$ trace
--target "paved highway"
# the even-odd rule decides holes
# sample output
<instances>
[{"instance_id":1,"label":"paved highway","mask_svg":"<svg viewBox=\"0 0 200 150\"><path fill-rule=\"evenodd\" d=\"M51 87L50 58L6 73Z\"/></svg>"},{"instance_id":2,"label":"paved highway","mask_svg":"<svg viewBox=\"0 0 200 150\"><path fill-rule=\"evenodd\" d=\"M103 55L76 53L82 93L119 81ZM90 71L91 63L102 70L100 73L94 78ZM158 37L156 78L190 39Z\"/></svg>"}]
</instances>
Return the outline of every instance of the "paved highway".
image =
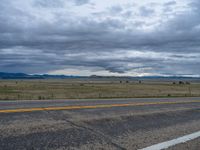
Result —
<instances>
[{"instance_id":1,"label":"paved highway","mask_svg":"<svg viewBox=\"0 0 200 150\"><path fill-rule=\"evenodd\" d=\"M92 149L130 150L139 149L151 149L152 146L157 146L158 149L164 145L169 145L168 150L196 150L200 149L200 137L199 133L200 129L200 98L136 98L134 99L115 99L93 100L54 100L24 101L0 101L0 149L5 150L16 149L14 150L37 149L59 150L70 149L81 149L85 150ZM186 141L182 143L185 139Z\"/></svg>"}]
</instances>

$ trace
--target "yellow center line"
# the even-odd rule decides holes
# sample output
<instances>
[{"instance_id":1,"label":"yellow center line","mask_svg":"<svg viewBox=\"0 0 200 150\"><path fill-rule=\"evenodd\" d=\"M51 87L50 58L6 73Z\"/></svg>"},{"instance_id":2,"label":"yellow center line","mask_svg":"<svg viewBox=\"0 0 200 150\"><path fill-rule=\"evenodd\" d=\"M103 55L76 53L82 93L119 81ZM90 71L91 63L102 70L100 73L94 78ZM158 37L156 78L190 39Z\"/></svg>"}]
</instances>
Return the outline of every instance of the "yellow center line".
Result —
<instances>
[{"instance_id":1,"label":"yellow center line","mask_svg":"<svg viewBox=\"0 0 200 150\"><path fill-rule=\"evenodd\" d=\"M200 103L200 101L196 100L194 101L189 101L173 102L150 102L134 103L117 104L109 104L97 105L93 105L77 106L70 106L54 107L48 107L42 108L44 107L36 108L30 108L14 109L0 110L0 113L10 113L25 112L42 111L65 110L69 110L86 109L90 109L103 108L120 107L137 106L155 105L159 105L172 104L181 104L196 103Z\"/></svg>"}]
</instances>

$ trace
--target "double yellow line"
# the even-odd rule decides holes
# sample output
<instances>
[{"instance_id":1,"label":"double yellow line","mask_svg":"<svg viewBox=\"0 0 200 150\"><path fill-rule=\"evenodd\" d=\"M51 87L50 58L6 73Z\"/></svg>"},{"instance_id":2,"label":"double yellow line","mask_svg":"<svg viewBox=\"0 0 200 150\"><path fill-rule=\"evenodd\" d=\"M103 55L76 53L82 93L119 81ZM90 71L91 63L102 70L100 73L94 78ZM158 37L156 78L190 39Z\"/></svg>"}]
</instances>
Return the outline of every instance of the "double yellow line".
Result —
<instances>
[{"instance_id":1,"label":"double yellow line","mask_svg":"<svg viewBox=\"0 0 200 150\"><path fill-rule=\"evenodd\" d=\"M137 106L155 105L159 105L174 104L183 104L196 103L200 103L200 101L196 100L192 101L188 101L174 102L151 102L135 103L118 104L112 104L96 105L75 106L70 106L54 107L47 107L31 108L14 109L2 110L0 110L0 113L13 113L26 112L43 111L48 111L65 110L71 110L86 109L90 109L105 108L120 107Z\"/></svg>"}]
</instances>

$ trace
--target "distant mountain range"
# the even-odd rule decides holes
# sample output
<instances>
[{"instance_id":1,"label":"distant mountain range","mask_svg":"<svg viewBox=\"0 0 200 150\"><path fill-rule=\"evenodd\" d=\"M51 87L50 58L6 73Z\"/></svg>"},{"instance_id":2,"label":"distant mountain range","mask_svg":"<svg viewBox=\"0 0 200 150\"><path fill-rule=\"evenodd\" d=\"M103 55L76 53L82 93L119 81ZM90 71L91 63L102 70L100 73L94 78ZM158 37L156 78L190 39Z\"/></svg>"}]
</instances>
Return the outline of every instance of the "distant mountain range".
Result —
<instances>
[{"instance_id":1,"label":"distant mountain range","mask_svg":"<svg viewBox=\"0 0 200 150\"><path fill-rule=\"evenodd\" d=\"M36 74L30 75L32 74L18 73L14 73L0 72L0 79L62 79L79 78L90 78L94 79L111 78L117 78L134 79L140 80L145 79L170 79L179 80L177 79L183 80L196 79L200 80L200 78L198 77L190 77L174 76L167 76L169 77L161 76L152 76L136 77L128 77L124 76L120 77L116 76L99 76L95 75L89 76L81 76L65 75L53 75L45 74L39 75L41 74Z\"/></svg>"},{"instance_id":2,"label":"distant mountain range","mask_svg":"<svg viewBox=\"0 0 200 150\"><path fill-rule=\"evenodd\" d=\"M23 73L12 73L0 72L0 79L58 79L73 78L79 78L82 76L72 76L60 75L56 75L42 74L43 75L36 74L32 75Z\"/></svg>"}]
</instances>

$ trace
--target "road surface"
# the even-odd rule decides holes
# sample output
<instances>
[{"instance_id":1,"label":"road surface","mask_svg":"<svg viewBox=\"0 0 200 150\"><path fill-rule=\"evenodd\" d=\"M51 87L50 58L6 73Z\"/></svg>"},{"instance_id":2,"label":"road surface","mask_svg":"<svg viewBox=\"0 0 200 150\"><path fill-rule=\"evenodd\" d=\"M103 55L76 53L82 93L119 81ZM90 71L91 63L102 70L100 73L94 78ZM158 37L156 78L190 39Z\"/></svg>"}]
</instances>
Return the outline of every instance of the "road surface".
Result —
<instances>
[{"instance_id":1,"label":"road surface","mask_svg":"<svg viewBox=\"0 0 200 150\"><path fill-rule=\"evenodd\" d=\"M166 144L179 142L180 144L170 145L169 150L196 150L200 149L200 134L198 137L198 133L200 130L200 98L135 98L133 99L114 99L92 100L52 100L22 101L0 101L0 149L5 150L9 150L13 149L18 150L23 150L28 149L32 150L36 149L47 150L62 150L67 149L71 150L81 149L85 150L92 149L130 150L139 149L146 149L154 145L165 143ZM179 141L180 137L186 138L193 133L197 136L196 137L185 142Z\"/></svg>"}]
</instances>

